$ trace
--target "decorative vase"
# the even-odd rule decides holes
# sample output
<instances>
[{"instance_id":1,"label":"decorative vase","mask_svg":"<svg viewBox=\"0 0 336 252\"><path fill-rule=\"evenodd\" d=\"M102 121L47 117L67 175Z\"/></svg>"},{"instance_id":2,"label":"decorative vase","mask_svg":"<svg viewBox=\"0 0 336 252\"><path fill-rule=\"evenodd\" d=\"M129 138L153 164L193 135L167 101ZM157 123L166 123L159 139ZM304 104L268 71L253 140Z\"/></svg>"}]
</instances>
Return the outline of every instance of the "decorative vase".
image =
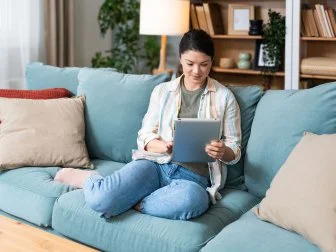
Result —
<instances>
[{"instance_id":1,"label":"decorative vase","mask_svg":"<svg viewBox=\"0 0 336 252\"><path fill-rule=\"evenodd\" d=\"M263 20L250 20L250 25L248 34L251 35L262 35L262 30Z\"/></svg>"},{"instance_id":2,"label":"decorative vase","mask_svg":"<svg viewBox=\"0 0 336 252\"><path fill-rule=\"evenodd\" d=\"M219 66L226 69L234 68L235 64L234 59L232 58L228 58L222 57L224 58L220 58L219 62Z\"/></svg>"},{"instance_id":3,"label":"decorative vase","mask_svg":"<svg viewBox=\"0 0 336 252\"><path fill-rule=\"evenodd\" d=\"M251 54L249 53L240 53L239 56L239 60L237 64L238 68L241 69L247 69L251 68L251 61L250 63L251 58Z\"/></svg>"}]
</instances>

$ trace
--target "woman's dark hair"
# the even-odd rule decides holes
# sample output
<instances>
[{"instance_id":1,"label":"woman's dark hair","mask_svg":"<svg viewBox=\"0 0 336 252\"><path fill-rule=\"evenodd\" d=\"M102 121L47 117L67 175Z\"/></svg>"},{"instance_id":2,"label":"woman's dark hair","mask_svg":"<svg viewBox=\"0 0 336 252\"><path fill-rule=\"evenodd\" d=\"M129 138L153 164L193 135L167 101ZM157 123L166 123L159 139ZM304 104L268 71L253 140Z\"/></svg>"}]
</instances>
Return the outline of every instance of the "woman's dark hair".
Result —
<instances>
[{"instance_id":1,"label":"woman's dark hair","mask_svg":"<svg viewBox=\"0 0 336 252\"><path fill-rule=\"evenodd\" d=\"M202 30L195 29L191 29L183 35L179 45L179 55L181 58L181 55L185 52L189 50L193 50L201 52L209 56L210 56L212 60L214 57L214 44L212 39L210 35L206 32Z\"/></svg>"}]
</instances>

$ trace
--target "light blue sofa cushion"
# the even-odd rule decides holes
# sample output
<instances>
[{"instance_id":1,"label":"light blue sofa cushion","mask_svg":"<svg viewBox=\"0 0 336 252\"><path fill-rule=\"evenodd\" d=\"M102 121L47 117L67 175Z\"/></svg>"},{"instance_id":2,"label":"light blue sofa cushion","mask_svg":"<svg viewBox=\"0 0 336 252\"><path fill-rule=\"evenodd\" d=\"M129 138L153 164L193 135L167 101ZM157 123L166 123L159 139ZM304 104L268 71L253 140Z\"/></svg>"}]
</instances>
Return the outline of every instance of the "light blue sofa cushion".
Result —
<instances>
[{"instance_id":1,"label":"light blue sofa cushion","mask_svg":"<svg viewBox=\"0 0 336 252\"><path fill-rule=\"evenodd\" d=\"M256 108L259 101L264 93L262 88L258 86L248 86L244 87L240 86L229 86L229 88L233 93L239 105L241 113L241 126L242 134L241 153L241 158L237 164L228 166L228 175L225 187L229 188L242 189L242 190L246 189L244 183L244 175L243 177L244 169L244 160L246 149L247 144L250 136L251 128Z\"/></svg>"},{"instance_id":2,"label":"light blue sofa cushion","mask_svg":"<svg viewBox=\"0 0 336 252\"><path fill-rule=\"evenodd\" d=\"M28 167L26 168L21 168L7 171L0 173L0 210L8 213L23 219L40 226L50 226L51 224L52 209L57 198L61 195L73 189L66 185L54 182L53 179L56 173L59 169L59 167L47 167L43 168L39 167Z\"/></svg>"},{"instance_id":3,"label":"light blue sofa cushion","mask_svg":"<svg viewBox=\"0 0 336 252\"><path fill-rule=\"evenodd\" d=\"M76 190L61 196L57 201L53 212L52 227L57 231L66 236L104 251L119 251L117 252L130 251L144 252L151 251L198 251L211 239L227 225L238 218L246 209L250 209L258 200L247 192L235 190L224 190L225 197L219 202L211 207L205 214L198 218L188 221L172 220L154 217L140 213L132 209L118 216L108 219L102 218L100 214L92 210L85 205L84 198L82 190Z\"/></svg>"},{"instance_id":4,"label":"light blue sofa cushion","mask_svg":"<svg viewBox=\"0 0 336 252\"><path fill-rule=\"evenodd\" d=\"M245 182L248 189L251 193L257 197L263 197L271 182L274 176L286 160L291 151L302 137L305 130L317 134L325 134L336 133L336 82L325 84L306 90L297 90L267 91L259 102L257 108L252 126L251 135L247 147L244 166L245 174Z\"/></svg>"},{"instance_id":5,"label":"light blue sofa cushion","mask_svg":"<svg viewBox=\"0 0 336 252\"><path fill-rule=\"evenodd\" d=\"M0 210L40 226L51 226L52 211L56 200L61 195L74 189L72 187L53 180L60 167L29 167L0 172ZM93 160L92 161L97 171L104 176L108 175L121 168L124 164L111 161Z\"/></svg>"},{"instance_id":6,"label":"light blue sofa cushion","mask_svg":"<svg viewBox=\"0 0 336 252\"><path fill-rule=\"evenodd\" d=\"M250 210L238 220L225 228L200 251L205 252L221 252L225 251L244 252L319 252L320 250L314 245L310 243L301 236L293 232L288 231L270 223L262 221L255 216Z\"/></svg>"},{"instance_id":7,"label":"light blue sofa cushion","mask_svg":"<svg viewBox=\"0 0 336 252\"><path fill-rule=\"evenodd\" d=\"M32 90L52 88L65 88L72 92L73 95L76 95L77 91L78 81L77 76L79 72L80 68L76 67L67 67L63 68L47 65L43 65L45 64L38 62L34 62L36 63L31 63L27 65L26 70L26 78L27 88Z\"/></svg>"},{"instance_id":8,"label":"light blue sofa cushion","mask_svg":"<svg viewBox=\"0 0 336 252\"><path fill-rule=\"evenodd\" d=\"M79 83L78 78L78 74L81 68L79 67L57 67L49 65L46 65L40 62L34 62L26 65L26 71L25 75L27 84L27 89L34 90L52 88L65 88L69 90L73 95L77 95L77 88ZM117 71L113 68L102 68L96 69L92 68L92 70L107 71Z\"/></svg>"},{"instance_id":9,"label":"light blue sofa cushion","mask_svg":"<svg viewBox=\"0 0 336 252\"><path fill-rule=\"evenodd\" d=\"M86 121L86 141L89 153L91 157L101 159L118 161L119 162L127 162L131 161L132 150L137 148L136 142L137 134L141 126L142 120L147 110L151 93L155 86L169 79L169 74L153 75L137 75L88 69L85 68L80 70L78 77L79 78L78 95L85 95L86 99L86 109L85 113Z\"/></svg>"}]
</instances>

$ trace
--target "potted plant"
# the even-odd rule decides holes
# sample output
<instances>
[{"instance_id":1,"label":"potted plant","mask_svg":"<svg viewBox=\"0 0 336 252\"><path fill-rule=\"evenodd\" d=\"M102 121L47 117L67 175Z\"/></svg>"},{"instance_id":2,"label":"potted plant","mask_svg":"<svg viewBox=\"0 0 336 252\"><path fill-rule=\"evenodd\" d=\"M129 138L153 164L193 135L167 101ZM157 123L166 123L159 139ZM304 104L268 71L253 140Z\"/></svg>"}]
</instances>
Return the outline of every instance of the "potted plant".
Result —
<instances>
[{"instance_id":1,"label":"potted plant","mask_svg":"<svg viewBox=\"0 0 336 252\"><path fill-rule=\"evenodd\" d=\"M284 45L285 47L286 23L285 16L283 16L279 13L270 9L269 8L268 13L269 20L263 27L262 41L263 47L263 61L266 63L264 64L272 67L264 69L263 73L273 73L279 70L282 64Z\"/></svg>"},{"instance_id":2,"label":"potted plant","mask_svg":"<svg viewBox=\"0 0 336 252\"><path fill-rule=\"evenodd\" d=\"M159 57L160 47L156 37L154 36L147 36L143 39L139 34L139 14L140 4L138 0L105 0L99 11L98 20L101 34L104 36L109 29L111 29L113 33L113 46L110 50L103 52L97 52L91 61L93 67L111 67L116 69L121 72L127 73L132 72L141 72L139 68L139 63L142 59L149 71L155 68L159 62Z\"/></svg>"}]
</instances>

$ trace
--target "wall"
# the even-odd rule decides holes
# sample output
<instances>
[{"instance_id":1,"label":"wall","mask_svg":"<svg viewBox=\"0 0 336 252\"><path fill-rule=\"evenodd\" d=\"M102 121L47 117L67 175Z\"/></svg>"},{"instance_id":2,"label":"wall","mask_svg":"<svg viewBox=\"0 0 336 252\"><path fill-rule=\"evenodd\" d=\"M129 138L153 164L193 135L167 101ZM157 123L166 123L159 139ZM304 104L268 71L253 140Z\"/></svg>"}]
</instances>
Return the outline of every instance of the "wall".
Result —
<instances>
[{"instance_id":1,"label":"wall","mask_svg":"<svg viewBox=\"0 0 336 252\"><path fill-rule=\"evenodd\" d=\"M99 9L102 4L105 0L74 0L75 8L75 66L91 66L91 58L94 57L95 53L99 51L104 51L110 49L112 44L112 37L110 32L107 33L104 38L100 34L97 18Z\"/></svg>"},{"instance_id":2,"label":"wall","mask_svg":"<svg viewBox=\"0 0 336 252\"><path fill-rule=\"evenodd\" d=\"M172 68L175 72L177 68L179 63L179 57L178 53L179 49L179 43L181 39L181 36L175 36L171 37L168 37L167 40L167 68Z\"/></svg>"}]
</instances>

